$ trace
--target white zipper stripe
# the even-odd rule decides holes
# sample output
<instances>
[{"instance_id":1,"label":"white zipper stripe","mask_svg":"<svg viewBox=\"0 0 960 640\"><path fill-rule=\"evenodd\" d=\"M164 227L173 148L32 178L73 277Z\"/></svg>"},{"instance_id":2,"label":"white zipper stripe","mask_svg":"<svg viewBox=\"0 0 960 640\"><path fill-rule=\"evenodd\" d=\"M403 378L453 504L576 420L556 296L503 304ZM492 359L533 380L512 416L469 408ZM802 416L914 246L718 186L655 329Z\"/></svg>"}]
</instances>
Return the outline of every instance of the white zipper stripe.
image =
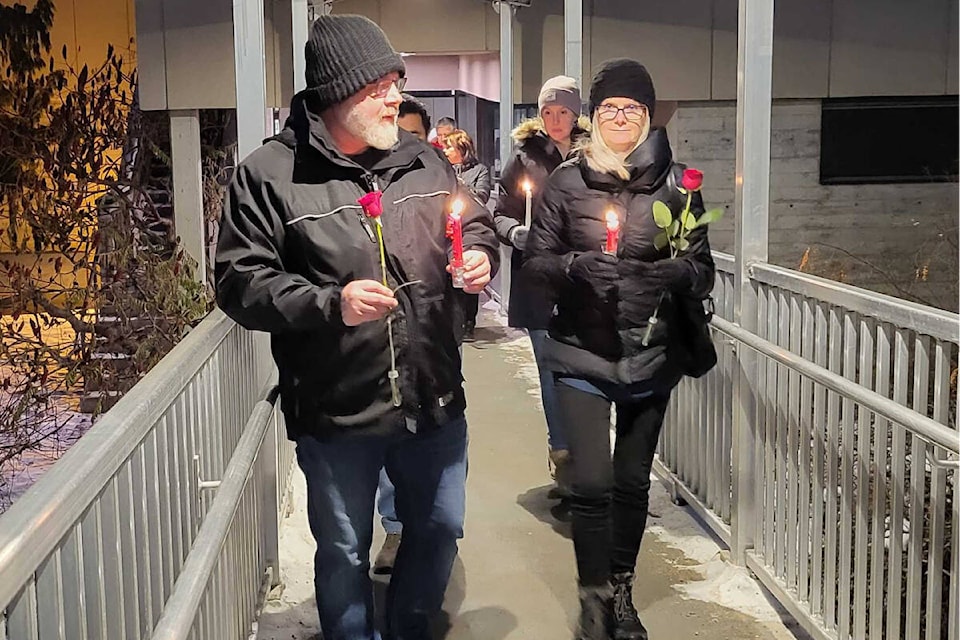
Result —
<instances>
[{"instance_id":1,"label":"white zipper stripe","mask_svg":"<svg viewBox=\"0 0 960 640\"><path fill-rule=\"evenodd\" d=\"M395 205L399 204L409 199L414 198L425 198L437 196L442 195L451 195L449 191L440 190L435 192L424 194L411 194L397 200L392 203Z\"/></svg>"},{"instance_id":2,"label":"white zipper stripe","mask_svg":"<svg viewBox=\"0 0 960 640\"><path fill-rule=\"evenodd\" d=\"M333 215L345 209L362 209L362 206L358 205L344 205L332 211L326 213L316 214L306 214L286 222L284 226L289 226L306 219L318 219Z\"/></svg>"}]
</instances>

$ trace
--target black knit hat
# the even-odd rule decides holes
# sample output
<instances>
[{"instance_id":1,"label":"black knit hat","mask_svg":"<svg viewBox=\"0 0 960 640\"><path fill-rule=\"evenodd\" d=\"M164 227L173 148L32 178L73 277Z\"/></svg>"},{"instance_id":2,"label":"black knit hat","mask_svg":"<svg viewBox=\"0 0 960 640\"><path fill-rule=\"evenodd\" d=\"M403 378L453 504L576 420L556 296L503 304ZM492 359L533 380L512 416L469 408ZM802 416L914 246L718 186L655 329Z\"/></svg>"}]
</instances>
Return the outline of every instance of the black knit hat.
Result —
<instances>
[{"instance_id":1,"label":"black knit hat","mask_svg":"<svg viewBox=\"0 0 960 640\"><path fill-rule=\"evenodd\" d=\"M405 73L405 66L401 56L393 49L385 34L378 25L366 17L358 15L322 15L314 21L305 49L305 74L307 87L315 92L319 99L319 108L323 109L343 101L367 85L392 72L399 72L402 77Z\"/></svg>"},{"instance_id":2,"label":"black knit hat","mask_svg":"<svg viewBox=\"0 0 960 640\"><path fill-rule=\"evenodd\" d=\"M604 100L611 97L623 97L632 99L646 106L652 119L656 102L655 89L650 75L643 65L631 59L621 58L606 61L594 77L589 95L589 106L591 116Z\"/></svg>"}]
</instances>

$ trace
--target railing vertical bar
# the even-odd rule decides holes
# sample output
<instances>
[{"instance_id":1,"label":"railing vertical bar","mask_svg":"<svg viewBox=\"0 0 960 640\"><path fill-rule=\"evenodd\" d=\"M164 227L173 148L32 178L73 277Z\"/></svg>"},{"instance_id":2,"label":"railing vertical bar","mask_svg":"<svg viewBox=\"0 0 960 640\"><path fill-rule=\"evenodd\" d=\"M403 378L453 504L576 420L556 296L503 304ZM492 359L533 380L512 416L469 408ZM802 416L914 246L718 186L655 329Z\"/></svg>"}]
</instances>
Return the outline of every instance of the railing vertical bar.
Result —
<instances>
[{"instance_id":1,"label":"railing vertical bar","mask_svg":"<svg viewBox=\"0 0 960 640\"><path fill-rule=\"evenodd\" d=\"M952 639L960 637L960 602L960 492L955 481L952 498L952 539L950 544L951 552L950 581L949 593L948 630L947 637ZM960 394L960 388L957 393Z\"/></svg>"},{"instance_id":2,"label":"railing vertical bar","mask_svg":"<svg viewBox=\"0 0 960 640\"><path fill-rule=\"evenodd\" d=\"M826 415L826 388L819 384L813 384L813 391L813 484L812 488L813 506L813 520L811 546L811 553L813 557L810 601L812 613L822 615L825 609L823 598L823 587L825 579L824 555L825 507L825 495ZM828 358L828 322L827 309L825 303L817 303L815 307L815 363L822 367L826 366Z\"/></svg>"},{"instance_id":3,"label":"railing vertical bar","mask_svg":"<svg viewBox=\"0 0 960 640\"><path fill-rule=\"evenodd\" d=\"M789 403L788 392L789 368L777 364L777 386L775 403L776 419L776 458L775 535L775 546L776 550L774 566L777 577L784 579L787 573L787 559L790 552L788 546L788 531L791 527L788 521L787 492L788 481L787 472L787 461L790 456L788 449L788 407ZM790 311L786 292L781 289L777 291L779 296L778 317L778 335L772 342L785 348L789 348Z\"/></svg>"},{"instance_id":4,"label":"railing vertical bar","mask_svg":"<svg viewBox=\"0 0 960 640\"><path fill-rule=\"evenodd\" d=\"M865 638L867 633L867 602L869 573L870 491L871 424L872 412L860 405L857 414L857 501L854 586L854 605L853 638ZM858 381L861 386L871 388L874 378L874 356L876 351L873 322L866 318L861 318L859 332L859 372Z\"/></svg>"},{"instance_id":5,"label":"railing vertical bar","mask_svg":"<svg viewBox=\"0 0 960 640\"><path fill-rule=\"evenodd\" d=\"M840 454L839 422L840 418L840 396L830 390L827 395L827 466L826 535L824 593L824 616L825 626L832 631L837 627L837 579L839 543L838 535L839 521L839 468L838 461ZM842 346L842 324L838 308L830 307L829 314L828 370L836 373L841 370Z\"/></svg>"},{"instance_id":6,"label":"railing vertical bar","mask_svg":"<svg viewBox=\"0 0 960 640\"><path fill-rule=\"evenodd\" d=\"M840 579L838 589L838 636L843 640L849 637L851 629L851 615L850 608L852 584L854 509L855 500L854 481L854 460L856 453L856 428L855 417L856 405L852 399L843 398L841 412L841 440L840 444L841 476L840 556ZM844 336L843 341L843 350L842 375L848 379L856 380L857 374L858 344L858 320L852 312L844 311L842 319Z\"/></svg>"},{"instance_id":7,"label":"railing vertical bar","mask_svg":"<svg viewBox=\"0 0 960 640\"><path fill-rule=\"evenodd\" d=\"M892 502L889 525L889 544L887 603L887 638L901 638L902 581L904 510L906 439L905 429L899 425L894 425L892 430L891 477ZM897 328L894 337L894 369L893 400L903 405L907 404L909 381L909 351L906 330Z\"/></svg>"},{"instance_id":8,"label":"railing vertical bar","mask_svg":"<svg viewBox=\"0 0 960 640\"><path fill-rule=\"evenodd\" d=\"M800 559L806 559L806 553L799 550L799 532L803 524L800 520L799 507L799 487L801 480L800 472L798 468L798 459L800 452L800 421L799 410L800 374L791 370L787 377L788 386L787 395L788 402L787 411L788 428L787 447L788 456L787 463L787 543L787 583L799 591L798 579ZM789 294L789 349L799 356L801 351L802 318L799 297L795 294Z\"/></svg>"},{"instance_id":9,"label":"railing vertical bar","mask_svg":"<svg viewBox=\"0 0 960 640\"><path fill-rule=\"evenodd\" d=\"M723 469L724 477L724 521L728 523L732 522L733 506L732 502L733 486L732 456L733 448L733 415L734 369L738 364L735 359L734 345L725 341L725 368L722 381L722 396L723 407L721 416L723 425L724 441L723 451L724 461ZM722 275L724 283L724 297L722 312L722 317L733 318L734 312L735 295L732 275L726 273ZM761 438L754 438L755 448L754 460L758 463L763 459L755 452L762 452L762 443ZM759 426L756 413L750 417L755 429ZM762 507L762 502L758 500L755 504L758 509ZM763 495L757 490L757 496ZM756 542L760 544L759 537Z\"/></svg>"},{"instance_id":10,"label":"railing vertical bar","mask_svg":"<svg viewBox=\"0 0 960 640\"><path fill-rule=\"evenodd\" d=\"M105 626L106 610L106 582L104 573L107 565L101 545L104 536L100 525L101 517L101 507L113 485L111 481L97 500L93 503L81 522L80 527L84 576L83 587L85 589L86 633L89 640L102 640L107 637Z\"/></svg>"},{"instance_id":11,"label":"railing vertical bar","mask_svg":"<svg viewBox=\"0 0 960 640\"><path fill-rule=\"evenodd\" d=\"M889 421L879 415L875 417L873 451L873 482L874 486L873 505L872 538L873 542L870 575L870 638L884 638L884 619L886 608L884 604L885 564L887 555L885 542L887 505L887 467L889 436L888 432ZM889 394L892 362L890 326L885 324L878 324L876 332L876 362L875 391L885 397Z\"/></svg>"},{"instance_id":12,"label":"railing vertical bar","mask_svg":"<svg viewBox=\"0 0 960 640\"><path fill-rule=\"evenodd\" d=\"M700 423L705 434L701 448L701 455L705 468L705 485L703 493L706 497L706 503L714 512L718 512L718 475L719 471L717 437L717 424L713 419L712 404L713 396L710 392L716 372L712 372L698 382L694 384L698 394L698 403Z\"/></svg>"},{"instance_id":13,"label":"railing vertical bar","mask_svg":"<svg viewBox=\"0 0 960 640\"><path fill-rule=\"evenodd\" d=\"M777 420L775 403L777 383L777 363L769 359L765 359L766 371L765 402L764 474L762 483L766 488L763 520L766 564L773 566L777 550L775 522L776 488L777 481L776 474L777 453L775 448L777 439ZM777 303L772 288L762 287L766 294L767 312L766 338L772 342L776 342L777 330ZM762 363L757 370L762 371Z\"/></svg>"},{"instance_id":14,"label":"railing vertical bar","mask_svg":"<svg viewBox=\"0 0 960 640\"><path fill-rule=\"evenodd\" d=\"M933 465L931 469L929 547L927 578L927 594L925 611L926 619L926 640L939 640L941 636L942 618L942 591L944 570L950 568L944 566L945 524L946 508L946 473L942 466ZM950 360L949 345L938 339L935 344L934 358L933 409L932 418L944 424L949 424L950 370ZM935 449L932 454L939 459L939 450ZM954 520L952 524L955 529L960 523ZM958 606L954 600L952 607ZM957 552L955 547L951 553Z\"/></svg>"},{"instance_id":15,"label":"railing vertical bar","mask_svg":"<svg viewBox=\"0 0 960 640\"><path fill-rule=\"evenodd\" d=\"M156 617L153 610L153 602L151 548L150 507L147 501L151 490L147 475L147 465L145 445L141 444L135 451L132 459L133 481L131 487L137 538L135 551L138 555L138 582L141 589L140 628L138 632L143 636L148 636Z\"/></svg>"},{"instance_id":16,"label":"railing vertical bar","mask_svg":"<svg viewBox=\"0 0 960 640\"><path fill-rule=\"evenodd\" d=\"M121 638L130 627L126 611L134 592L126 592L125 587L125 572L135 571L135 566L129 569L125 563L128 559L124 543L124 526L129 526L129 521L125 521L121 524L121 512L124 495L121 491L123 477L128 464L109 482L102 495L98 505L98 514L100 554L103 559L102 575L104 583L104 595L103 624L105 638Z\"/></svg>"},{"instance_id":17,"label":"railing vertical bar","mask_svg":"<svg viewBox=\"0 0 960 640\"><path fill-rule=\"evenodd\" d=\"M149 623L146 628L147 633L151 632L162 611L165 599L163 587L163 574L161 530L160 497L158 465L157 429L155 425L141 447L144 465L144 482L143 486L147 527L146 536L147 546L145 551L149 558L150 610Z\"/></svg>"},{"instance_id":18,"label":"railing vertical bar","mask_svg":"<svg viewBox=\"0 0 960 640\"><path fill-rule=\"evenodd\" d=\"M910 638L919 638L922 609L924 518L924 509L926 505L926 482L927 446L925 441L914 434L911 440L909 493L910 497L909 514L909 535L907 567L906 620L904 634ZM917 334L914 342L913 409L922 415L927 415L928 405L930 358L930 337Z\"/></svg>"},{"instance_id":19,"label":"railing vertical bar","mask_svg":"<svg viewBox=\"0 0 960 640\"><path fill-rule=\"evenodd\" d=\"M121 573L123 581L123 593L132 597L124 603L125 638L140 638L141 612L146 610L144 599L147 589L140 587L142 581L140 576L143 572L140 551L143 547L137 540L138 518L142 518L142 512L135 503L134 488L136 481L135 469L139 448L133 453L119 474L119 527L121 527Z\"/></svg>"},{"instance_id":20,"label":"railing vertical bar","mask_svg":"<svg viewBox=\"0 0 960 640\"><path fill-rule=\"evenodd\" d=\"M38 616L37 585L34 576L21 590L7 608L7 630L10 640L41 640Z\"/></svg>"},{"instance_id":21,"label":"railing vertical bar","mask_svg":"<svg viewBox=\"0 0 960 640\"><path fill-rule=\"evenodd\" d=\"M160 555L163 571L161 583L162 595L159 610L162 611L163 605L171 591L175 580L175 576L179 573L179 566L175 570L174 551L175 540L173 532L174 510L179 511L173 497L175 489L173 480L171 476L169 460L170 456L169 435L171 427L167 413L160 420L157 427L157 456L158 486L160 518Z\"/></svg>"},{"instance_id":22,"label":"railing vertical bar","mask_svg":"<svg viewBox=\"0 0 960 640\"><path fill-rule=\"evenodd\" d=\"M63 602L63 591L61 561L61 551L57 549L41 563L37 570L36 577L36 589L37 603L42 605L42 615L38 615L38 627L39 637L45 640L57 640L65 637Z\"/></svg>"},{"instance_id":23,"label":"railing vertical bar","mask_svg":"<svg viewBox=\"0 0 960 640\"><path fill-rule=\"evenodd\" d=\"M812 382L806 377L801 377L799 392L800 397L798 426L800 430L800 459L799 468L802 476L799 489L799 552L800 571L798 579L798 598L802 603L809 600L811 562L813 553L811 523L811 508L812 458L811 454L812 436ZM815 318L813 311L813 304L809 298L804 297L802 301L801 340L800 354L805 360L814 361Z\"/></svg>"},{"instance_id":24,"label":"railing vertical bar","mask_svg":"<svg viewBox=\"0 0 960 640\"><path fill-rule=\"evenodd\" d=\"M93 510L92 506L80 521L76 522L61 548L61 578L64 620L64 636L72 638L77 637L86 639L90 638L87 622L87 599L84 569L84 562L82 524ZM97 582L91 578L90 583Z\"/></svg>"},{"instance_id":25,"label":"railing vertical bar","mask_svg":"<svg viewBox=\"0 0 960 640\"><path fill-rule=\"evenodd\" d=\"M169 475L171 482L171 499L173 507L171 511L171 553L172 569L171 573L172 585L180 574L185 558L184 531L184 520L188 513L188 495L183 492L187 486L185 479L185 463L182 453L182 444L185 439L185 432L179 410L179 402L172 404L167 413L167 420L172 436L172 442L168 442L168 461Z\"/></svg>"}]
</instances>

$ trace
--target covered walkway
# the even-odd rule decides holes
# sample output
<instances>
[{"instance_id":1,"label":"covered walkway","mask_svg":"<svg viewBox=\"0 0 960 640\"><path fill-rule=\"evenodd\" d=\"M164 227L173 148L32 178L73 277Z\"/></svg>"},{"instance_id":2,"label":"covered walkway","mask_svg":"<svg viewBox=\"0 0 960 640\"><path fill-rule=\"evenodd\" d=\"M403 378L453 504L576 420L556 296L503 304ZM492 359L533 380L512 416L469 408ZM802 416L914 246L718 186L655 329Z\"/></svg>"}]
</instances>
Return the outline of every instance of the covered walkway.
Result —
<instances>
[{"instance_id":1,"label":"covered walkway","mask_svg":"<svg viewBox=\"0 0 960 640\"><path fill-rule=\"evenodd\" d=\"M475 343L464 345L470 424L470 467L466 529L444 607L449 619L448 640L495 640L568 639L578 611L574 559L567 514L546 496L549 485L535 364L523 333L504 327L497 315L486 309ZM787 614L782 615L745 569L735 566L688 509L674 505L663 485L655 481L651 493L651 519L641 552L635 596L638 609L653 638L668 640L715 638L787 640L806 637ZM305 514L305 488L301 474L295 472L290 514L281 522L280 563L282 586L272 593L258 621L257 640L313 639L318 630L312 587L312 555L314 547ZM375 577L378 596L385 594L386 577ZM372 556L379 547L384 533L377 524Z\"/></svg>"}]
</instances>

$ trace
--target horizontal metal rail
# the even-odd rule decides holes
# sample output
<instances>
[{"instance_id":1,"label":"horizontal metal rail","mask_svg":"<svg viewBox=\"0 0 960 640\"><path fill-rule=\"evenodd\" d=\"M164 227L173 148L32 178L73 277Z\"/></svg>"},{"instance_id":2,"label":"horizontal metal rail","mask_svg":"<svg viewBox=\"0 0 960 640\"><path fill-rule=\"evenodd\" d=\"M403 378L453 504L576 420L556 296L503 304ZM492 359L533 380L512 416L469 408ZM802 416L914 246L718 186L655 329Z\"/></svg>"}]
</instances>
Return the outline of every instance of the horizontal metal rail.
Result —
<instances>
[{"instance_id":1,"label":"horizontal metal rail","mask_svg":"<svg viewBox=\"0 0 960 640\"><path fill-rule=\"evenodd\" d=\"M769 264L757 263L749 266L750 277L760 282L780 288L890 323L899 327L955 343L960 342L960 315L875 292L862 289L816 276Z\"/></svg>"},{"instance_id":2,"label":"horizontal metal rail","mask_svg":"<svg viewBox=\"0 0 960 640\"><path fill-rule=\"evenodd\" d=\"M0 532L0 607L12 600L76 524L124 462L155 426L236 324L218 310L214 310L209 317L191 332L80 439L52 468L2 515Z\"/></svg>"},{"instance_id":3,"label":"horizontal metal rail","mask_svg":"<svg viewBox=\"0 0 960 640\"><path fill-rule=\"evenodd\" d=\"M850 380L833 373L743 329L735 324L715 316L712 321L713 326L722 333L767 357L771 358L833 391L904 427L925 440L955 454L960 454L960 440L957 432L929 418L872 391Z\"/></svg>"},{"instance_id":4,"label":"horizontal metal rail","mask_svg":"<svg viewBox=\"0 0 960 640\"><path fill-rule=\"evenodd\" d=\"M266 391L262 394L244 428L242 436L226 469L215 498L186 560L152 636L153 640L176 640L187 638L193 628L202 599L225 542L246 485L252 474L255 462L268 429L270 419L273 414L279 390L273 379Z\"/></svg>"}]
</instances>

